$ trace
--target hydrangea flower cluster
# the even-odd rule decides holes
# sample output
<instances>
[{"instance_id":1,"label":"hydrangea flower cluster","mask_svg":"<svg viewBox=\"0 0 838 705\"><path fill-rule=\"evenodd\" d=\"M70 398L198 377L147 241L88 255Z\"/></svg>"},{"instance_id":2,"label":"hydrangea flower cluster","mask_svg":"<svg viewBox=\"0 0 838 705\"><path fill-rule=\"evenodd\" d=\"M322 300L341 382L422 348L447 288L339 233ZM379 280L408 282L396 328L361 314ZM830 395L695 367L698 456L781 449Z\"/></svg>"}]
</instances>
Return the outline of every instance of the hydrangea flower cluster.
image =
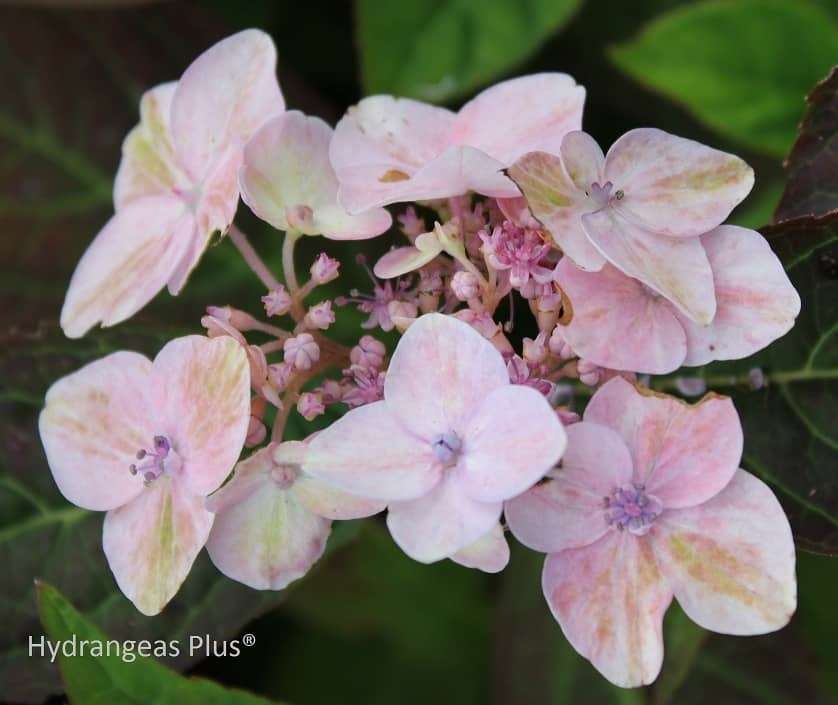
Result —
<instances>
[{"instance_id":1,"label":"hydrangea flower cluster","mask_svg":"<svg viewBox=\"0 0 838 705\"><path fill-rule=\"evenodd\" d=\"M126 138L114 190L115 214L90 245L73 275L60 319L65 335L79 338L95 325L112 326L134 315L164 286L177 295L215 233L227 236L264 286L261 315L228 305L209 306L201 322L206 333L173 340L151 361L134 352L114 352L53 384L39 423L53 479L68 501L106 513L102 546L119 587L144 615L157 614L176 593L204 545L220 572L255 589L282 589L305 574L322 555L333 522L383 513L394 541L413 559L427 563L447 559L488 572L502 571L509 558L507 530L524 545L547 554L542 585L545 598L570 643L612 682L628 687L651 683L662 667L662 617L674 597L698 625L725 634L760 634L783 627L796 607L795 554L787 518L768 486L740 468L743 432L731 399L710 393L693 405L642 386L636 377L750 355L790 330L801 301L761 234L723 222L753 186L753 171L739 158L653 128L632 129L604 153L581 128L585 90L566 74L546 73L505 81L481 93L456 113L409 99L372 95L350 109L335 127L286 107L275 75L276 51L268 35L250 29L225 39L199 56L178 81L153 88L141 98L140 123ZM319 288L340 278L340 262L323 251L300 277L294 245L304 236L359 241L390 231L403 240L368 269L372 285L331 299ZM240 197L257 216L282 232L282 277L271 271L233 222ZM351 348L332 339L329 331L348 306L367 316ZM311 422L329 412L339 419L304 439L286 439L286 423L293 412ZM514 312L530 308L532 334L516 347ZM394 330L403 335L391 353L379 333ZM573 404L590 395L582 416Z\"/></svg>"}]
</instances>

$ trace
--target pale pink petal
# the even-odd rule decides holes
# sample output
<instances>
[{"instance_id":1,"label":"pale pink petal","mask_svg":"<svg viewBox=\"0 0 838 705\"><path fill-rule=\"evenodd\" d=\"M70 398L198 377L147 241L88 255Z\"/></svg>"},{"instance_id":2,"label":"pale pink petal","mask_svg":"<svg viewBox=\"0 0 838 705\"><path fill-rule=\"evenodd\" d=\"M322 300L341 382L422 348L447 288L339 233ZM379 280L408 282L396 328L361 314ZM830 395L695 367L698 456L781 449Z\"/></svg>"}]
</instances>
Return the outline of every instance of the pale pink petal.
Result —
<instances>
[{"instance_id":1,"label":"pale pink petal","mask_svg":"<svg viewBox=\"0 0 838 705\"><path fill-rule=\"evenodd\" d=\"M163 474L128 504L108 512L105 518L103 532L103 548L112 572L121 591L132 601L139 611L146 615L157 615L176 593L187 576L196 557L206 542L215 516L204 508L204 498L192 494L178 481Z\"/></svg>"},{"instance_id":2,"label":"pale pink petal","mask_svg":"<svg viewBox=\"0 0 838 705\"><path fill-rule=\"evenodd\" d=\"M97 323L110 326L126 320L148 303L166 283L179 259L190 246L195 227L193 219L182 202L172 197L155 196L143 198L132 202L117 212L102 229L80 260L73 275L61 313L61 326L67 336L73 338L81 337Z\"/></svg>"},{"instance_id":3,"label":"pale pink petal","mask_svg":"<svg viewBox=\"0 0 838 705\"><path fill-rule=\"evenodd\" d=\"M505 503L504 512L510 530L521 543L535 550L550 553L591 544L605 534L608 528L603 500L612 494L613 490L630 482L632 478L632 463L629 451L622 439L612 430L594 423L580 422L566 427L568 446L562 459L560 468L552 473L545 481Z\"/></svg>"},{"instance_id":4,"label":"pale pink petal","mask_svg":"<svg viewBox=\"0 0 838 705\"><path fill-rule=\"evenodd\" d=\"M171 82L159 85L145 92L140 101L140 122L126 137L122 146L122 157L114 183L114 202L116 210L143 196L172 194L176 191L188 191L193 185L178 164L171 137L170 118L171 103L177 84Z\"/></svg>"},{"instance_id":5,"label":"pale pink petal","mask_svg":"<svg viewBox=\"0 0 838 705\"><path fill-rule=\"evenodd\" d=\"M496 199L496 204L506 219L517 225L534 229L540 228L541 224L532 214L528 204L526 198L522 196L511 198L500 198Z\"/></svg>"},{"instance_id":6,"label":"pale pink petal","mask_svg":"<svg viewBox=\"0 0 838 705\"><path fill-rule=\"evenodd\" d=\"M175 147L182 162L196 182L201 181L211 168L219 153L231 146L240 146L268 119L284 110L284 103L276 78L276 50L270 37L262 31L249 29L223 39L199 56L185 71L178 84L172 103L172 131Z\"/></svg>"},{"instance_id":7,"label":"pale pink petal","mask_svg":"<svg viewBox=\"0 0 838 705\"><path fill-rule=\"evenodd\" d=\"M635 687L649 684L655 680L661 668L663 656L662 622L664 614L672 599L672 593L658 569L649 543L629 533L613 530L592 545L551 554L546 559L542 580L543 591L552 612L572 646L593 664L603 676L619 687Z\"/></svg>"},{"instance_id":8,"label":"pale pink petal","mask_svg":"<svg viewBox=\"0 0 838 705\"><path fill-rule=\"evenodd\" d=\"M570 76L562 73L539 73L501 82L485 90L463 106L454 122L450 139L453 144L468 145L481 150L507 166L527 152L541 150L557 153L564 135L571 131L580 129L586 90Z\"/></svg>"},{"instance_id":9,"label":"pale pink petal","mask_svg":"<svg viewBox=\"0 0 838 705\"><path fill-rule=\"evenodd\" d=\"M450 111L412 100L380 95L366 98L351 108L338 123L330 147L330 159L340 183L340 203L353 213L400 200L404 182L409 181L422 167L445 151L454 117Z\"/></svg>"},{"instance_id":10,"label":"pale pink petal","mask_svg":"<svg viewBox=\"0 0 838 705\"><path fill-rule=\"evenodd\" d=\"M452 555L451 560L466 567L478 569L488 573L496 573L502 571L508 563L510 555L509 547L504 535L503 527L499 523L494 525L492 529L476 541Z\"/></svg>"},{"instance_id":11,"label":"pale pink petal","mask_svg":"<svg viewBox=\"0 0 838 705\"><path fill-rule=\"evenodd\" d=\"M648 492L661 500L665 508L691 507L705 502L724 488L735 473L742 455L743 435L737 412L729 398L709 393L693 406L677 398L648 390L640 390L623 378L615 377L600 388L594 395L585 411L584 420L609 426L620 434L632 453L635 481L645 484Z\"/></svg>"},{"instance_id":12,"label":"pale pink petal","mask_svg":"<svg viewBox=\"0 0 838 705\"><path fill-rule=\"evenodd\" d=\"M337 202L338 182L329 160L329 146L333 132L325 122L315 117L308 117L297 111L292 111L273 119L264 125L251 139L246 146L243 165L239 177L243 199L258 216L280 230L290 230L287 213L296 208L303 207L311 210L311 216L300 231L310 235L322 234L328 237L359 239L377 235L390 228L391 218L385 209L375 209L353 216L346 212Z\"/></svg>"},{"instance_id":13,"label":"pale pink petal","mask_svg":"<svg viewBox=\"0 0 838 705\"><path fill-rule=\"evenodd\" d=\"M269 444L236 464L232 478L205 500L205 507L214 514L234 506L248 499L253 493L262 488L265 479L277 465L273 458L274 444Z\"/></svg>"},{"instance_id":14,"label":"pale pink petal","mask_svg":"<svg viewBox=\"0 0 838 705\"><path fill-rule=\"evenodd\" d=\"M790 526L781 506L769 488L754 476L740 469L724 490L704 504L686 509L665 512L657 521L650 535L660 569L672 586L676 598L690 618L706 629L727 634L744 635L761 634L777 630L787 624L796 607L795 551Z\"/></svg>"},{"instance_id":15,"label":"pale pink petal","mask_svg":"<svg viewBox=\"0 0 838 705\"><path fill-rule=\"evenodd\" d=\"M377 514L385 509L387 501L350 494L314 477L300 475L294 484L291 490L299 502L311 512L325 518L335 520L346 520L362 518Z\"/></svg>"},{"instance_id":16,"label":"pale pink petal","mask_svg":"<svg viewBox=\"0 0 838 705\"><path fill-rule=\"evenodd\" d=\"M155 358L153 374L158 386L164 390L161 410L164 428L157 431L170 438L183 463L181 475L192 493L204 496L215 490L232 470L242 450L250 418L250 377L247 356L241 345L228 336L209 338L201 336L188 336L170 341Z\"/></svg>"},{"instance_id":17,"label":"pale pink petal","mask_svg":"<svg viewBox=\"0 0 838 705\"><path fill-rule=\"evenodd\" d=\"M447 471L431 491L417 499L390 503L387 524L395 541L409 557L424 563L430 563L452 556L473 543L489 531L499 520L502 508L502 502L481 502L471 499L463 489L459 469Z\"/></svg>"},{"instance_id":18,"label":"pale pink petal","mask_svg":"<svg viewBox=\"0 0 838 705\"><path fill-rule=\"evenodd\" d=\"M440 469L434 462L430 443L414 436L394 416L387 403L382 401L365 405L352 410L317 435L310 443L302 468L304 473L327 482L344 491L372 499L406 499L418 497L429 491L439 481Z\"/></svg>"},{"instance_id":19,"label":"pale pink petal","mask_svg":"<svg viewBox=\"0 0 838 705\"><path fill-rule=\"evenodd\" d=\"M702 365L714 360L740 359L757 352L790 330L800 310L800 298L787 276L782 265L766 241L758 232L735 226L723 225L701 237L713 272L717 304L716 316L708 326L700 326L678 313L687 336L687 365Z\"/></svg>"},{"instance_id":20,"label":"pale pink petal","mask_svg":"<svg viewBox=\"0 0 838 705\"><path fill-rule=\"evenodd\" d=\"M265 472L257 476L260 481L258 488L239 502L226 507L217 514L207 545L209 555L216 567L227 576L257 590L280 590L304 575L322 555L330 532L331 522L309 511L292 491L283 489Z\"/></svg>"},{"instance_id":21,"label":"pale pink petal","mask_svg":"<svg viewBox=\"0 0 838 705\"><path fill-rule=\"evenodd\" d=\"M544 152L532 152L523 156L508 169L508 174L524 195L533 214L548 231L557 245L581 268L592 271L600 270L607 261L589 240L581 224L581 216L593 209L584 194L577 188L568 176L558 156Z\"/></svg>"},{"instance_id":22,"label":"pale pink petal","mask_svg":"<svg viewBox=\"0 0 838 705\"><path fill-rule=\"evenodd\" d=\"M613 183L613 193L622 189L625 195L618 207L627 219L663 235L678 237L692 237L704 234L722 223L734 208L751 190L754 180L753 170L738 157L653 128L640 128L628 132L612 145L606 158L604 179Z\"/></svg>"},{"instance_id":23,"label":"pale pink petal","mask_svg":"<svg viewBox=\"0 0 838 705\"><path fill-rule=\"evenodd\" d=\"M155 432L153 408L148 397L152 363L142 355L129 352L118 352L91 363L54 383L47 392L44 408L39 417L39 430L49 466L60 491L71 502L86 509L105 510L116 508L133 499L143 488L142 478L130 474L129 466L135 462L138 450L149 447Z\"/></svg>"},{"instance_id":24,"label":"pale pink petal","mask_svg":"<svg viewBox=\"0 0 838 705\"><path fill-rule=\"evenodd\" d=\"M181 258L167 284L169 291L172 295L177 295L185 285L189 276L197 265L214 236L226 234L235 216L239 196L237 176L242 157L240 151L230 146L218 159L203 184L197 205L195 234L188 249Z\"/></svg>"},{"instance_id":25,"label":"pale pink petal","mask_svg":"<svg viewBox=\"0 0 838 705\"><path fill-rule=\"evenodd\" d=\"M555 412L542 394L531 387L520 385L508 385L496 389L485 398L466 424L462 438L463 452L458 465L462 471L462 487L464 492L473 499L484 502L502 501L518 495L530 487L557 464L567 444L566 433Z\"/></svg>"},{"instance_id":26,"label":"pale pink petal","mask_svg":"<svg viewBox=\"0 0 838 705\"><path fill-rule=\"evenodd\" d=\"M656 374L671 372L681 366L686 354L686 335L673 307L663 298L655 295L637 280L627 276L607 263L599 272L584 272L564 258L558 265L557 279L572 307L573 315L569 323L561 327L562 336L577 355L590 362L606 368Z\"/></svg>"},{"instance_id":27,"label":"pale pink petal","mask_svg":"<svg viewBox=\"0 0 838 705\"><path fill-rule=\"evenodd\" d=\"M606 208L582 217L582 224L590 240L609 261L626 274L639 280L655 292L663 296L696 322L706 324L712 320L716 309L712 271L699 237L676 239L657 234L632 224L612 208Z\"/></svg>"},{"instance_id":28,"label":"pale pink petal","mask_svg":"<svg viewBox=\"0 0 838 705\"><path fill-rule=\"evenodd\" d=\"M561 144L561 159L567 174L578 190L588 191L595 182L602 185L604 181L603 172L605 158L601 149L595 140L585 132L577 131L566 135Z\"/></svg>"},{"instance_id":29,"label":"pale pink petal","mask_svg":"<svg viewBox=\"0 0 838 705\"><path fill-rule=\"evenodd\" d=\"M509 384L508 373L502 357L492 344L470 326L452 317L439 314L427 314L417 319L399 341L390 363L385 380L384 393L389 410L399 418L406 428L429 442L436 435L452 431L461 434L469 418L492 391Z\"/></svg>"},{"instance_id":30,"label":"pale pink petal","mask_svg":"<svg viewBox=\"0 0 838 705\"><path fill-rule=\"evenodd\" d=\"M384 279L395 278L420 268L431 261L442 252L443 247L439 240L434 232L420 234L415 241L415 246L401 247L390 251L380 258L374 268L374 272L377 277Z\"/></svg>"}]
</instances>

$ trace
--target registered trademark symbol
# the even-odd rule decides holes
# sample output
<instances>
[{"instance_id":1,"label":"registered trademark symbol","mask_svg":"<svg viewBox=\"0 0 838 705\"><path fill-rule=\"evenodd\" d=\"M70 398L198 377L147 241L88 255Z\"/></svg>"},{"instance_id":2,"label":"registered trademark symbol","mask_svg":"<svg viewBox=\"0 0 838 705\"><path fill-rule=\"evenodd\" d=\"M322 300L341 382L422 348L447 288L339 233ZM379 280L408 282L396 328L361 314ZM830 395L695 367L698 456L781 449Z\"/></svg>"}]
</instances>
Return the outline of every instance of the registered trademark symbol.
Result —
<instances>
[{"instance_id":1,"label":"registered trademark symbol","mask_svg":"<svg viewBox=\"0 0 838 705\"><path fill-rule=\"evenodd\" d=\"M255 636L251 633L246 633L242 638L242 642L245 646L250 647L254 645L256 641Z\"/></svg>"}]
</instances>

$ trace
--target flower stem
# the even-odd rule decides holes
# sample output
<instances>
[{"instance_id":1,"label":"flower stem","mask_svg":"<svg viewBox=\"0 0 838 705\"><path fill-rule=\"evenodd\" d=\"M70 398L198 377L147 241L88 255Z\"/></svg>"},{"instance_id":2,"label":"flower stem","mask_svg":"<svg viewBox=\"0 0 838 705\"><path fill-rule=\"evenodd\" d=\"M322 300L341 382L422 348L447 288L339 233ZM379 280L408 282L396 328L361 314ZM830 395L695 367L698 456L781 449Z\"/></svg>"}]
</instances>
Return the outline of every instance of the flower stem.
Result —
<instances>
[{"instance_id":1,"label":"flower stem","mask_svg":"<svg viewBox=\"0 0 838 705\"><path fill-rule=\"evenodd\" d=\"M243 232L235 225L231 225L228 234L231 240L240 253L247 264L269 291L276 289L281 285L255 250Z\"/></svg>"},{"instance_id":2,"label":"flower stem","mask_svg":"<svg viewBox=\"0 0 838 705\"><path fill-rule=\"evenodd\" d=\"M301 290L297 279L294 258L295 246L302 234L293 230L287 230L282 249L282 257L283 271L287 288L292 299L291 315L297 321L301 320L304 316L304 312L302 304L302 298L305 294Z\"/></svg>"}]
</instances>

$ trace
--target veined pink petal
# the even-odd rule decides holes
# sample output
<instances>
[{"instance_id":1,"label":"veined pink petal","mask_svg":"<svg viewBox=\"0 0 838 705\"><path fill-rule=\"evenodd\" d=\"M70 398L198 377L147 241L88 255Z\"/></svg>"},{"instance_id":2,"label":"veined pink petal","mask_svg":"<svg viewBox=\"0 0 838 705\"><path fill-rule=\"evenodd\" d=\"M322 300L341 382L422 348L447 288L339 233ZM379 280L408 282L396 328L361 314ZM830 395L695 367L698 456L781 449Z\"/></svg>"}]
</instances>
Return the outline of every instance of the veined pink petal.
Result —
<instances>
[{"instance_id":1,"label":"veined pink petal","mask_svg":"<svg viewBox=\"0 0 838 705\"><path fill-rule=\"evenodd\" d=\"M705 503L691 508L664 512L652 530L651 537L660 569L672 586L676 598L689 616L702 627L720 633L742 635L761 634L777 630L787 624L796 607L795 551L789 523L779 503L769 488L757 478L740 469L720 493Z\"/></svg>"},{"instance_id":2,"label":"veined pink petal","mask_svg":"<svg viewBox=\"0 0 838 705\"><path fill-rule=\"evenodd\" d=\"M582 217L582 225L590 240L609 261L626 274L639 280L655 292L662 295L688 316L700 324L707 324L712 320L716 309L712 270L699 238L670 238L639 227L628 221L613 208L609 207Z\"/></svg>"},{"instance_id":3,"label":"veined pink petal","mask_svg":"<svg viewBox=\"0 0 838 705\"><path fill-rule=\"evenodd\" d=\"M504 535L503 527L499 523L494 525L491 530L465 548L452 555L450 560L469 568L475 568L488 573L496 573L502 571L508 563L510 555L509 547Z\"/></svg>"},{"instance_id":4,"label":"veined pink petal","mask_svg":"<svg viewBox=\"0 0 838 705\"><path fill-rule=\"evenodd\" d=\"M206 542L213 522L213 514L205 509L203 497L192 494L178 481L163 474L129 503L106 513L103 531L103 547L110 567L121 590L144 615L157 615L176 593L186 578L196 557Z\"/></svg>"},{"instance_id":5,"label":"veined pink petal","mask_svg":"<svg viewBox=\"0 0 838 705\"><path fill-rule=\"evenodd\" d=\"M331 522L309 511L291 489L283 489L266 473L259 473L259 487L239 502L224 508L217 514L207 545L209 555L216 567L227 576L257 590L280 590L304 575L322 555L330 532Z\"/></svg>"},{"instance_id":6,"label":"veined pink petal","mask_svg":"<svg viewBox=\"0 0 838 705\"><path fill-rule=\"evenodd\" d=\"M206 498L205 505L208 510L214 513L218 513L245 501L255 492L262 488L265 478L269 476L276 464L272 454L275 446L272 442L236 464L232 478L210 496Z\"/></svg>"},{"instance_id":7,"label":"veined pink petal","mask_svg":"<svg viewBox=\"0 0 838 705\"><path fill-rule=\"evenodd\" d=\"M107 510L121 506L138 495L143 489L142 478L130 474L129 465L136 462L136 452L149 446L155 431L153 408L148 397L152 363L144 356L129 352L117 352L91 363L54 383L47 392L45 406L39 417L39 432L53 476L62 494L71 502L86 509Z\"/></svg>"},{"instance_id":8,"label":"veined pink petal","mask_svg":"<svg viewBox=\"0 0 838 705\"><path fill-rule=\"evenodd\" d=\"M276 51L271 38L261 30L248 29L223 39L199 56L186 70L179 81L172 103L172 130L175 147L182 163L188 170L195 182L199 182L210 170L219 153L231 146L240 146L268 119L284 110L284 103L276 77Z\"/></svg>"},{"instance_id":9,"label":"veined pink petal","mask_svg":"<svg viewBox=\"0 0 838 705\"><path fill-rule=\"evenodd\" d=\"M502 508L502 502L481 502L471 499L463 490L459 468L447 471L431 491L417 499L390 503L387 524L394 539L406 554L417 561L428 563L450 557L474 543L498 523Z\"/></svg>"},{"instance_id":10,"label":"veined pink petal","mask_svg":"<svg viewBox=\"0 0 838 705\"><path fill-rule=\"evenodd\" d=\"M580 422L566 427L568 445L559 468L544 482L536 485L526 492L506 502L504 512L509 528L518 540L534 550L549 553L588 545L601 538L609 529L603 500L612 494L614 489L628 484L632 478L632 460L628 449L619 435L604 426L586 422Z\"/></svg>"},{"instance_id":11,"label":"veined pink petal","mask_svg":"<svg viewBox=\"0 0 838 705\"><path fill-rule=\"evenodd\" d=\"M753 170L742 160L734 155L710 148L694 141L674 136L658 129L640 128L628 132L613 144L607 155L604 170L605 179L612 182L614 191L623 190L625 194L618 207L627 219L659 234L674 237L695 237L708 232L723 222L734 208L751 190L754 180Z\"/></svg>"},{"instance_id":12,"label":"veined pink petal","mask_svg":"<svg viewBox=\"0 0 838 705\"><path fill-rule=\"evenodd\" d=\"M360 212L372 207L402 200L403 183L410 180L424 165L439 156L448 146L448 138L455 116L450 111L408 99L399 99L384 95L366 97L351 108L338 123L330 147L330 159L340 183L340 202L352 213Z\"/></svg>"},{"instance_id":13,"label":"veined pink petal","mask_svg":"<svg viewBox=\"0 0 838 705\"><path fill-rule=\"evenodd\" d=\"M470 326L452 317L439 314L427 314L417 319L402 337L392 357L385 380L384 393L388 408L407 429L429 442L435 435L453 431L461 435L469 418L492 391L509 384L509 377L502 357L492 344Z\"/></svg>"},{"instance_id":14,"label":"veined pink petal","mask_svg":"<svg viewBox=\"0 0 838 705\"><path fill-rule=\"evenodd\" d=\"M595 140L584 131L569 132L562 141L560 151L562 163L568 176L578 190L588 191L594 183L605 184L603 173L605 158L601 149Z\"/></svg>"},{"instance_id":15,"label":"veined pink petal","mask_svg":"<svg viewBox=\"0 0 838 705\"><path fill-rule=\"evenodd\" d=\"M581 127L585 95L585 89L577 84L571 76L561 73L539 73L501 82L485 90L463 106L455 119L450 137L451 143L471 146L481 150L507 166L525 153L536 150L558 153L564 135Z\"/></svg>"},{"instance_id":16,"label":"veined pink petal","mask_svg":"<svg viewBox=\"0 0 838 705\"><path fill-rule=\"evenodd\" d=\"M329 483L347 492L372 499L390 500L399 499L410 499L424 495L439 481L441 469L434 461L430 443L415 436L395 418L386 401L367 404L352 410L317 435L310 443L302 468L304 473Z\"/></svg>"},{"instance_id":17,"label":"veined pink petal","mask_svg":"<svg viewBox=\"0 0 838 705\"><path fill-rule=\"evenodd\" d=\"M250 377L247 356L241 345L228 336L209 338L201 336L188 336L170 341L155 358L153 372L156 385L163 390L161 412L165 428L158 431L170 438L183 463L180 475L191 493L202 496L208 495L220 485L232 469L243 447L250 418Z\"/></svg>"},{"instance_id":18,"label":"veined pink petal","mask_svg":"<svg viewBox=\"0 0 838 705\"><path fill-rule=\"evenodd\" d=\"M593 208L566 173L560 157L544 152L531 152L521 157L506 171L524 195L534 215L549 232L556 244L581 268L591 271L599 270L606 262L605 258L589 240L579 219Z\"/></svg>"},{"instance_id":19,"label":"veined pink petal","mask_svg":"<svg viewBox=\"0 0 838 705\"><path fill-rule=\"evenodd\" d=\"M431 261L443 251L443 246L434 232L422 233L416 238L415 246L400 247L390 251L380 258L374 268L374 272L377 277L385 279L395 278L420 268Z\"/></svg>"},{"instance_id":20,"label":"veined pink petal","mask_svg":"<svg viewBox=\"0 0 838 705\"><path fill-rule=\"evenodd\" d=\"M604 385L594 394L585 411L584 420L610 427L621 435L632 453L635 481L645 484L647 492L662 500L665 509L690 507L703 503L721 491L733 477L742 455L743 437L740 421L731 399L710 393L693 405L676 398L647 390L642 392L621 377L615 377Z\"/></svg>"},{"instance_id":21,"label":"veined pink petal","mask_svg":"<svg viewBox=\"0 0 838 705\"><path fill-rule=\"evenodd\" d=\"M766 241L758 232L735 226L724 225L701 237L712 269L718 309L713 320L708 326L700 326L678 313L687 336L686 365L702 365L714 360L740 359L760 350L790 330L800 310L800 298L786 275L782 265Z\"/></svg>"},{"instance_id":22,"label":"veined pink petal","mask_svg":"<svg viewBox=\"0 0 838 705\"><path fill-rule=\"evenodd\" d=\"M61 314L61 325L67 337L80 338L94 325L110 326L126 320L149 302L165 284L179 260L191 244L195 227L194 220L180 200L173 197L155 196L133 201L117 212L102 229L79 261L67 292Z\"/></svg>"},{"instance_id":23,"label":"veined pink petal","mask_svg":"<svg viewBox=\"0 0 838 705\"><path fill-rule=\"evenodd\" d=\"M590 661L604 677L619 687L636 687L654 682L660 670L663 656L662 624L663 616L672 599L672 593L659 572L649 543L627 532L611 531L598 541L582 548L570 549L549 555L546 560L542 580L542 587L549 606L568 640L579 653Z\"/></svg>"},{"instance_id":24,"label":"veined pink petal","mask_svg":"<svg viewBox=\"0 0 838 705\"><path fill-rule=\"evenodd\" d=\"M605 368L655 374L671 372L681 366L686 354L687 340L683 325L669 302L651 292L637 280L627 276L608 263L599 272L584 272L564 258L558 265L558 282L571 303L573 316L569 323L561 328L562 335L573 351L586 360Z\"/></svg>"},{"instance_id":25,"label":"veined pink petal","mask_svg":"<svg viewBox=\"0 0 838 705\"><path fill-rule=\"evenodd\" d=\"M251 139L246 146L244 163L239 176L243 199L259 217L281 230L289 231L287 212L301 206L311 209L312 215L302 232L311 235L321 234L335 239L361 239L378 235L391 227L391 217L385 209L375 209L352 216L337 203L338 183L329 159L329 146L333 131L325 122L315 117L308 117L297 111L291 111L269 121Z\"/></svg>"},{"instance_id":26,"label":"veined pink petal","mask_svg":"<svg viewBox=\"0 0 838 705\"><path fill-rule=\"evenodd\" d=\"M122 146L122 155L114 186L114 205L117 210L140 197L157 195L171 195L176 191L188 191L193 185L178 164L172 141L170 119L171 104L177 83L169 82L157 86L145 92L140 101L140 122L126 137Z\"/></svg>"},{"instance_id":27,"label":"veined pink petal","mask_svg":"<svg viewBox=\"0 0 838 705\"><path fill-rule=\"evenodd\" d=\"M346 520L362 518L377 514L387 508L384 500L373 499L351 494L336 488L326 482L302 474L296 481L291 489L297 500L312 513L325 518L335 520Z\"/></svg>"},{"instance_id":28,"label":"veined pink petal","mask_svg":"<svg viewBox=\"0 0 838 705\"><path fill-rule=\"evenodd\" d=\"M462 489L469 497L482 502L502 501L520 494L541 479L559 461L567 445L567 435L555 412L542 394L531 387L520 385L508 385L496 389L487 396L467 422L462 438L463 452L459 462L462 473Z\"/></svg>"}]
</instances>

